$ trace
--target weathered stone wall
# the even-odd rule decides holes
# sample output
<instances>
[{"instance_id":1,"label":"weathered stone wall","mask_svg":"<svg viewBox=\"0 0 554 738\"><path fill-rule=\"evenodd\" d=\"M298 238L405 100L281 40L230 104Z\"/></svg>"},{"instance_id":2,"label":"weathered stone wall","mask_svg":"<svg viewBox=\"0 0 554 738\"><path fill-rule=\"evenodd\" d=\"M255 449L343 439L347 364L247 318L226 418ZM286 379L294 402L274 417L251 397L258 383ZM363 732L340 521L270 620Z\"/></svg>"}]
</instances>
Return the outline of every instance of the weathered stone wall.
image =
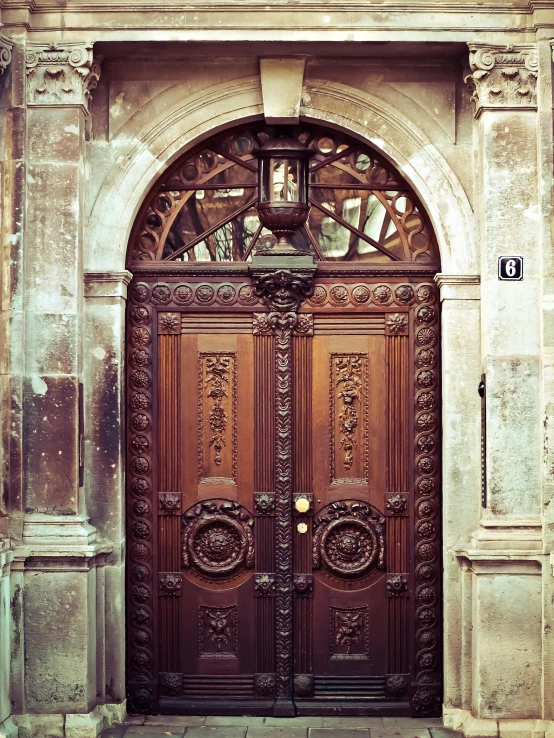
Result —
<instances>
[{"instance_id":1,"label":"weathered stone wall","mask_svg":"<svg viewBox=\"0 0 554 738\"><path fill-rule=\"evenodd\" d=\"M444 712L446 722L472 735L531 736L554 730L552 626L554 590L550 558L554 543L552 430L554 265L551 224L554 1L463 3L429 2L326 4L324 10L299 3L285 9L261 4L249 13L230 2L183 12L177 3L158 13L155 4L118 2L110 7L69 3L55 13L44 0L2 0L0 14L5 42L0 41L0 250L1 261L0 378L2 494L0 500L0 735L13 735L12 711L21 737L95 736L104 722L124 712L124 511L123 356L127 240L137 211L153 180L190 144L236 122L280 115L269 75L262 89L260 57L295 57L295 67L282 79L298 86L299 116L347 129L384 152L418 192L433 221L440 248L443 346ZM481 507L480 402L476 391L482 371L487 375L487 507ZM508 252L525 256L524 281L499 283L496 257ZM79 384L83 384L84 438L80 439ZM263 73L279 77L279 64L270 63Z\"/></svg>"}]
</instances>

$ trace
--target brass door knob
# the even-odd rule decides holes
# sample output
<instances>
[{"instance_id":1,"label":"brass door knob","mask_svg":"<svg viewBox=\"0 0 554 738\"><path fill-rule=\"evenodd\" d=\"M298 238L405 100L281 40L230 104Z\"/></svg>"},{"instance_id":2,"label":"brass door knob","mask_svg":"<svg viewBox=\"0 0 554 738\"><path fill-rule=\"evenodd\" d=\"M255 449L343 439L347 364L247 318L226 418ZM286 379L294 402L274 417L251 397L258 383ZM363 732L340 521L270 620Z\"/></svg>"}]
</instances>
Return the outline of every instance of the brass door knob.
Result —
<instances>
[{"instance_id":1,"label":"brass door knob","mask_svg":"<svg viewBox=\"0 0 554 738\"><path fill-rule=\"evenodd\" d=\"M295 504L296 511L299 513L305 513L309 510L310 506L310 502L308 498L304 497L300 497L296 499Z\"/></svg>"}]
</instances>

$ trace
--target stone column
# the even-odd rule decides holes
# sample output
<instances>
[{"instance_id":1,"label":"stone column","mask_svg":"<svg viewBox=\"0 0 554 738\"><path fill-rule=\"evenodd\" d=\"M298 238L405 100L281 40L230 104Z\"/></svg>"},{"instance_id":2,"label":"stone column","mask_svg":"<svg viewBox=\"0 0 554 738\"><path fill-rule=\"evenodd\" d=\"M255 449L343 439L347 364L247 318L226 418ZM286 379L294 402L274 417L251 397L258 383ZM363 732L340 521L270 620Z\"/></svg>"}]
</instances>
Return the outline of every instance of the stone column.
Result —
<instances>
[{"instance_id":1,"label":"stone column","mask_svg":"<svg viewBox=\"0 0 554 738\"><path fill-rule=\"evenodd\" d=\"M476 108L475 130L479 148L477 168L481 264L481 360L486 379L486 503L481 509L481 521L468 542L457 549L463 572L462 594L466 627L462 631L463 651L470 655L471 671L465 673L468 688L459 717L467 735L531 736L544 714L542 692L542 568L548 563L542 552L541 517L541 462L542 458L540 292L541 267L538 153L537 81L539 67L536 46L498 47L476 44L470 46L470 73L466 77ZM498 278L498 256L517 255L524 257L524 279L518 282L501 282Z\"/></svg>"},{"instance_id":2,"label":"stone column","mask_svg":"<svg viewBox=\"0 0 554 738\"><path fill-rule=\"evenodd\" d=\"M12 662L13 702L21 738L40 736L97 736L104 722L95 706L101 701L104 686L97 683L97 638L104 630L103 586L100 571L113 545L102 541L89 521L83 486L82 432L84 404L80 399L82 379L83 244L86 141L89 124L88 102L101 72L89 43L26 44L26 198L24 256L24 301L23 468L25 496L23 538L14 551L12 591L26 604L16 623L16 641L19 645Z\"/></svg>"}]
</instances>

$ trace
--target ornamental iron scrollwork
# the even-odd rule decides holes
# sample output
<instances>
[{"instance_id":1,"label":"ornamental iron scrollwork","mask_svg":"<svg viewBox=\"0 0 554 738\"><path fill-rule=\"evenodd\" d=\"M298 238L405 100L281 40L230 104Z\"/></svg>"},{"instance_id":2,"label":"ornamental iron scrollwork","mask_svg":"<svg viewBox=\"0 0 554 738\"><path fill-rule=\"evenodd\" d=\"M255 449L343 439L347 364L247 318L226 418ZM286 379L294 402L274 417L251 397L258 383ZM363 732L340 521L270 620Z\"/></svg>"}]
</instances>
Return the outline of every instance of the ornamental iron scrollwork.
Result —
<instances>
[{"instance_id":1,"label":"ornamental iron scrollwork","mask_svg":"<svg viewBox=\"0 0 554 738\"><path fill-rule=\"evenodd\" d=\"M199 503L185 512L182 518L182 566L186 569L196 569L202 576L219 577L228 576L243 568L248 569L254 567L254 540L252 531L253 519L246 509L236 502L219 499L211 499Z\"/></svg>"},{"instance_id":2,"label":"ornamental iron scrollwork","mask_svg":"<svg viewBox=\"0 0 554 738\"><path fill-rule=\"evenodd\" d=\"M385 520L381 513L366 503L356 500L332 502L324 508L314 521L313 554L313 569L319 569L323 567L333 574L343 577L357 577L369 575L376 568L383 569L385 565Z\"/></svg>"}]
</instances>

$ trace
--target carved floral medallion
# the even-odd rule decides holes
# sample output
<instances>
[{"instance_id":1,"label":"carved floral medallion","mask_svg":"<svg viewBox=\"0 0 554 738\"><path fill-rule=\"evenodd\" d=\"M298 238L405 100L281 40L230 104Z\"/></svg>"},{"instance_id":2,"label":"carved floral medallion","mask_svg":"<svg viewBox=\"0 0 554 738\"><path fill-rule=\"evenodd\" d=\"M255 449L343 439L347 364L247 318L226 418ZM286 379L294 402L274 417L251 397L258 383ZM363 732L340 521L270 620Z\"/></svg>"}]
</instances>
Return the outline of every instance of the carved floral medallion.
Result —
<instances>
[{"instance_id":1,"label":"carved floral medallion","mask_svg":"<svg viewBox=\"0 0 554 738\"><path fill-rule=\"evenodd\" d=\"M326 506L314 520L313 553L313 569L325 568L333 574L343 577L368 575L375 568L383 569L385 562L385 520L379 512L367 504L356 500L335 502Z\"/></svg>"},{"instance_id":2,"label":"carved floral medallion","mask_svg":"<svg viewBox=\"0 0 554 738\"><path fill-rule=\"evenodd\" d=\"M252 568L254 564L254 541L252 531L253 519L247 511L236 502L215 499L203 501L184 513L182 520L182 568L195 570L203 575L214 577L228 576L243 568Z\"/></svg>"}]
</instances>

